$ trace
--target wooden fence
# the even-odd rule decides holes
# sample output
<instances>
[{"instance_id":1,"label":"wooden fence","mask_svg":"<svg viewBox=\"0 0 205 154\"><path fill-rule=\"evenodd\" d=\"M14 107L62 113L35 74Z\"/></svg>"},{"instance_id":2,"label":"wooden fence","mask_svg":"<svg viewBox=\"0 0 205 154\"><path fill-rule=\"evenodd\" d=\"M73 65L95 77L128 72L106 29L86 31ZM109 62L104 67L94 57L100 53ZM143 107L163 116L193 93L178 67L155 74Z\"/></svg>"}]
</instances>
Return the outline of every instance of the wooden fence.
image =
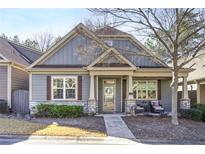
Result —
<instances>
[{"instance_id":1,"label":"wooden fence","mask_svg":"<svg viewBox=\"0 0 205 154\"><path fill-rule=\"evenodd\" d=\"M13 113L28 114L29 112L29 91L25 90L15 90L17 91L13 91L12 94L12 111Z\"/></svg>"}]
</instances>

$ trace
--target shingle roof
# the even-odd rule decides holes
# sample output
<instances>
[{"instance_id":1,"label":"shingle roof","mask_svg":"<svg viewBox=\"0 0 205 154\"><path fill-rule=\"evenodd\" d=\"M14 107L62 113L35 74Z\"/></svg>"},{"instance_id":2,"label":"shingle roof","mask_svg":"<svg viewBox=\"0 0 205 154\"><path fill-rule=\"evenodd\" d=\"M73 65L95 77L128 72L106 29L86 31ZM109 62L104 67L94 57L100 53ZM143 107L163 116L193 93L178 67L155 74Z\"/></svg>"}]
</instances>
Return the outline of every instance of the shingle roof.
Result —
<instances>
[{"instance_id":1,"label":"shingle roof","mask_svg":"<svg viewBox=\"0 0 205 154\"><path fill-rule=\"evenodd\" d=\"M106 27L99 29L94 32L96 35L128 35L128 33L121 31L113 27L107 26Z\"/></svg>"},{"instance_id":2,"label":"shingle roof","mask_svg":"<svg viewBox=\"0 0 205 154\"><path fill-rule=\"evenodd\" d=\"M34 62L36 60L40 57L42 53L39 53L41 52L35 50L19 44L9 41L9 42L16 50L20 52L20 54L24 55L28 60L29 58L30 63Z\"/></svg>"},{"instance_id":3,"label":"shingle roof","mask_svg":"<svg viewBox=\"0 0 205 154\"><path fill-rule=\"evenodd\" d=\"M33 52L32 50L20 45L14 43L3 38L0 38L0 54L6 58L10 61L14 62L27 66L39 57L40 57L41 54L39 53L37 54L35 50Z\"/></svg>"}]
</instances>

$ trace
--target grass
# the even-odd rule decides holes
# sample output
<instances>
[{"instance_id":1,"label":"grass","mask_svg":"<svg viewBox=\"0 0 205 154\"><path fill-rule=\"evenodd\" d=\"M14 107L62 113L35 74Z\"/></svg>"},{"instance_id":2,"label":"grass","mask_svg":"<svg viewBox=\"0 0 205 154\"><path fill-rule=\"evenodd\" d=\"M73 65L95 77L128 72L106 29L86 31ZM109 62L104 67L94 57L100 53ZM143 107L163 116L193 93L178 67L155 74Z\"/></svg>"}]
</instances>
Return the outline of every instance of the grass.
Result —
<instances>
[{"instance_id":1,"label":"grass","mask_svg":"<svg viewBox=\"0 0 205 154\"><path fill-rule=\"evenodd\" d=\"M106 136L104 133L96 131L79 128L67 126L53 125L54 124L49 125L36 123L22 120L10 119L0 118L0 135L26 135L53 136L63 136L82 137L104 137Z\"/></svg>"}]
</instances>

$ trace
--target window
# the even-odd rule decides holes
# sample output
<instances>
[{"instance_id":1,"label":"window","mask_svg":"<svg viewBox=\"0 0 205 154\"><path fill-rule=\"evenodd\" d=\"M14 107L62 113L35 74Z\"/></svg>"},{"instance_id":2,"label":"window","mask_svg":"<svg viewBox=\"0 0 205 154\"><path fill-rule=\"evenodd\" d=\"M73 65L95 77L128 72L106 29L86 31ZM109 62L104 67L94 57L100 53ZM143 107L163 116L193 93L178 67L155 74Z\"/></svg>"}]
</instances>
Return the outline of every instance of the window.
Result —
<instances>
[{"instance_id":1,"label":"window","mask_svg":"<svg viewBox=\"0 0 205 154\"><path fill-rule=\"evenodd\" d=\"M55 100L70 100L68 99L72 100L77 99L77 77L53 77L52 80L52 99Z\"/></svg>"},{"instance_id":2,"label":"window","mask_svg":"<svg viewBox=\"0 0 205 154\"><path fill-rule=\"evenodd\" d=\"M155 81L149 80L151 81L147 81L139 80L140 81L134 80L133 83L133 97L136 99L157 99L157 81L153 80Z\"/></svg>"}]
</instances>

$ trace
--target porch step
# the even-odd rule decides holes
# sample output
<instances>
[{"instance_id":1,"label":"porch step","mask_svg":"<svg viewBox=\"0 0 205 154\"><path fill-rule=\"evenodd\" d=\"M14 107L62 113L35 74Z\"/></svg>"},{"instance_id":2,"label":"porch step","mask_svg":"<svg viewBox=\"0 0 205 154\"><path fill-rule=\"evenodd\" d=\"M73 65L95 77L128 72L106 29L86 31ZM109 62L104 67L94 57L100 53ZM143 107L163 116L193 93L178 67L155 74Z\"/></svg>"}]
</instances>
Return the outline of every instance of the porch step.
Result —
<instances>
[{"instance_id":1,"label":"porch step","mask_svg":"<svg viewBox=\"0 0 205 154\"><path fill-rule=\"evenodd\" d=\"M131 139L135 139L135 137L127 126L123 120L122 121L121 115L118 115L107 114L103 115L104 119L107 132L108 136L123 138Z\"/></svg>"}]
</instances>

